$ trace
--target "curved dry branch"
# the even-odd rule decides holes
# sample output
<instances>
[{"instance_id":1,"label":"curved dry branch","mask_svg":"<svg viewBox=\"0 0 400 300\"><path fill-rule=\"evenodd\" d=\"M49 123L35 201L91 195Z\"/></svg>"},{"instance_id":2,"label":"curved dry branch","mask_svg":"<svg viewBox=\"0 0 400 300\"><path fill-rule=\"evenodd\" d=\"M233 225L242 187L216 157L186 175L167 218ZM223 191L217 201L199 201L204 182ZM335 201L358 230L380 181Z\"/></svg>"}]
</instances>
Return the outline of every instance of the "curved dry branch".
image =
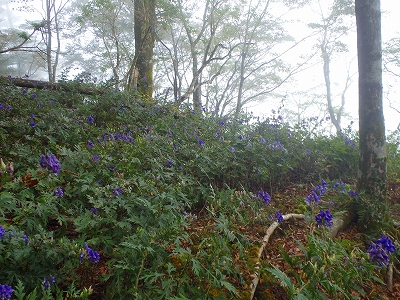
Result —
<instances>
[{"instance_id":1,"label":"curved dry branch","mask_svg":"<svg viewBox=\"0 0 400 300\"><path fill-rule=\"evenodd\" d=\"M279 225L279 224L281 224L276 221L271 224L267 230L266 234L263 239L261 247L259 248L258 255L258 262L261 258L261 256L264 251L265 248L268 243L270 237L274 231ZM251 283L250 286L251 291L250 300L252 300L254 296L259 280L259 275L257 272L254 274L254 278ZM304 214L285 214L287 215L283 215L283 221L288 220L292 218L299 219L304 219Z\"/></svg>"}]
</instances>

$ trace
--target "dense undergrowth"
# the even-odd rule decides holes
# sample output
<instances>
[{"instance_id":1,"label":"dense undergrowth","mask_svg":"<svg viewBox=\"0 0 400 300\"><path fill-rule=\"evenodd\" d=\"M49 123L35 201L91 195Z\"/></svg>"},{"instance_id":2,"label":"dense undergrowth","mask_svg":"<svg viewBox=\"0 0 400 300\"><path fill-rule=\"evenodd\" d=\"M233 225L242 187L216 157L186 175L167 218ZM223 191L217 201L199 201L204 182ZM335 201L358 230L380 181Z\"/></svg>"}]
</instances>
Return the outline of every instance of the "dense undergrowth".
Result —
<instances>
[{"instance_id":1,"label":"dense undergrowth","mask_svg":"<svg viewBox=\"0 0 400 300\"><path fill-rule=\"evenodd\" d=\"M327 136L308 130L321 123L317 120L309 120L296 126L290 126L277 114L263 120L247 115L235 119L216 117L209 111L195 112L185 106L179 107L137 95L110 91L96 96L85 96L71 92L15 88L11 81L2 85L0 92L0 157L4 163L0 168L0 231L0 284L14 288L13 299L248 299L252 274L261 268L256 256L259 242L243 233L243 228L262 224L266 227L273 222L277 211L285 210L285 203L268 199L288 184L303 184L306 190L312 184L318 185L322 178L332 185L342 179L344 190L325 196L332 201L339 198L341 204L352 202L349 185L356 179L357 161L357 134L349 130L340 135ZM319 239L313 235L304 255L310 259L303 267L310 278L285 279L279 271L263 264L262 273L286 283L287 293L294 297L311 289L301 288L301 281L321 278L313 264L320 269L321 262L314 260L322 253L336 248L338 260L326 259L321 263L336 271L347 255L351 258L351 270L367 280L378 279L381 270L368 260L365 250L355 251L352 244L337 244L326 237ZM356 288L362 295L361 279L354 283L346 281L329 284L321 282L308 285L320 291L316 296L341 294L348 295ZM400 162L396 132L389 139L388 175L393 179L398 178ZM308 221L312 225L320 208L308 206L304 198L296 200L295 211L309 215ZM327 199L324 209L333 209ZM360 265L365 269L364 273L356 273ZM300 263L288 257L293 266Z\"/></svg>"}]
</instances>

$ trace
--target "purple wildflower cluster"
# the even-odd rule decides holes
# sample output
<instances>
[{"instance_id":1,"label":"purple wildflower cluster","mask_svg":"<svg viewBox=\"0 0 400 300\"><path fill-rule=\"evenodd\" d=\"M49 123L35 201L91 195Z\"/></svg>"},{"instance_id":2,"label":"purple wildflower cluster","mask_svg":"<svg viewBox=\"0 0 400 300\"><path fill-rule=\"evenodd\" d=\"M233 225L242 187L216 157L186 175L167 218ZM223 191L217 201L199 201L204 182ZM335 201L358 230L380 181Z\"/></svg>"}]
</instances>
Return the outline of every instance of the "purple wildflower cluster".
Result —
<instances>
[{"instance_id":1,"label":"purple wildflower cluster","mask_svg":"<svg viewBox=\"0 0 400 300\"><path fill-rule=\"evenodd\" d=\"M50 285L54 285L56 282L55 277L51 276L50 276L48 280L45 278L44 277L43 284L43 285L45 289L48 289L52 286Z\"/></svg>"},{"instance_id":2,"label":"purple wildflower cluster","mask_svg":"<svg viewBox=\"0 0 400 300\"><path fill-rule=\"evenodd\" d=\"M0 284L0 300L7 300L11 299L12 295L14 291L12 287L8 285L4 285Z\"/></svg>"},{"instance_id":3,"label":"purple wildflower cluster","mask_svg":"<svg viewBox=\"0 0 400 300\"><path fill-rule=\"evenodd\" d=\"M283 222L284 220L283 216L281 212L277 211L274 216L271 216L271 218L277 220L279 224Z\"/></svg>"},{"instance_id":4,"label":"purple wildflower cluster","mask_svg":"<svg viewBox=\"0 0 400 300\"><path fill-rule=\"evenodd\" d=\"M275 138L277 139L272 143L271 142L268 146L268 148L276 150L283 150L285 149L283 145L282 146L281 142L279 138Z\"/></svg>"},{"instance_id":5,"label":"purple wildflower cluster","mask_svg":"<svg viewBox=\"0 0 400 300\"><path fill-rule=\"evenodd\" d=\"M320 197L326 193L328 185L323 179L321 185L316 186L306 198L306 201L310 206L313 202L318 203L322 200L321 199Z\"/></svg>"},{"instance_id":6,"label":"purple wildflower cluster","mask_svg":"<svg viewBox=\"0 0 400 300\"><path fill-rule=\"evenodd\" d=\"M46 157L43 153L41 156L40 165L43 169L47 168L48 170L52 172L56 175L60 172L61 168L61 164L60 163L54 154L47 154L47 159Z\"/></svg>"},{"instance_id":7,"label":"purple wildflower cluster","mask_svg":"<svg viewBox=\"0 0 400 300\"><path fill-rule=\"evenodd\" d=\"M0 225L0 238L4 238L5 232L5 228Z\"/></svg>"},{"instance_id":8,"label":"purple wildflower cluster","mask_svg":"<svg viewBox=\"0 0 400 300\"><path fill-rule=\"evenodd\" d=\"M86 257L91 261L94 263L98 263L100 260L100 256L98 252L94 250L93 250L88 246L86 242L84 243L84 247L85 252L83 252L83 250L80 254L80 262L82 263L85 256L85 253L86 251Z\"/></svg>"},{"instance_id":9,"label":"purple wildflower cluster","mask_svg":"<svg viewBox=\"0 0 400 300\"><path fill-rule=\"evenodd\" d=\"M8 104L7 103L4 107L2 103L0 103L0 110L5 110L3 109L7 110L11 110L11 106Z\"/></svg>"},{"instance_id":10,"label":"purple wildflower cluster","mask_svg":"<svg viewBox=\"0 0 400 300\"><path fill-rule=\"evenodd\" d=\"M270 203L271 201L271 196L266 192L261 189L256 195L256 197L257 197L263 200L264 204L266 205Z\"/></svg>"},{"instance_id":11,"label":"purple wildflower cluster","mask_svg":"<svg viewBox=\"0 0 400 300\"><path fill-rule=\"evenodd\" d=\"M351 147L356 149L357 147L356 143L348 137L346 137L345 140L345 145L347 145Z\"/></svg>"},{"instance_id":12,"label":"purple wildflower cluster","mask_svg":"<svg viewBox=\"0 0 400 300\"><path fill-rule=\"evenodd\" d=\"M316 215L315 219L316 219L317 226L321 226L326 225L324 226L331 227L333 224L333 219L332 215L329 210L323 211L324 210L320 210L320 212Z\"/></svg>"},{"instance_id":13,"label":"purple wildflower cluster","mask_svg":"<svg viewBox=\"0 0 400 300\"><path fill-rule=\"evenodd\" d=\"M32 128L36 127L36 123L34 121L35 115L33 114L30 115L31 120L29 124L31 128L32 126Z\"/></svg>"},{"instance_id":14,"label":"purple wildflower cluster","mask_svg":"<svg viewBox=\"0 0 400 300\"><path fill-rule=\"evenodd\" d=\"M122 195L123 191L119 188L115 188L113 191L113 195L118 196Z\"/></svg>"},{"instance_id":15,"label":"purple wildflower cluster","mask_svg":"<svg viewBox=\"0 0 400 300\"><path fill-rule=\"evenodd\" d=\"M24 239L24 240L27 246L28 245L30 244L30 242L29 238L25 235L24 234L22 238Z\"/></svg>"},{"instance_id":16,"label":"purple wildflower cluster","mask_svg":"<svg viewBox=\"0 0 400 300\"><path fill-rule=\"evenodd\" d=\"M54 195L57 197L62 197L64 196L64 192L61 187L59 187L55 190Z\"/></svg>"},{"instance_id":17,"label":"purple wildflower cluster","mask_svg":"<svg viewBox=\"0 0 400 300\"><path fill-rule=\"evenodd\" d=\"M383 236L375 242L371 241L370 244L369 248L367 249L367 253L369 253L370 259L375 262L378 266L382 267L386 267L389 263L390 259L388 255L393 253L396 249L392 242L389 238L388 236Z\"/></svg>"},{"instance_id":18,"label":"purple wildflower cluster","mask_svg":"<svg viewBox=\"0 0 400 300\"><path fill-rule=\"evenodd\" d=\"M135 144L134 140L131 136L131 133L123 134L125 133L120 133L116 132L118 133L104 134L102 135L101 139L98 139L98 142L117 141L130 142L128 143Z\"/></svg>"}]
</instances>

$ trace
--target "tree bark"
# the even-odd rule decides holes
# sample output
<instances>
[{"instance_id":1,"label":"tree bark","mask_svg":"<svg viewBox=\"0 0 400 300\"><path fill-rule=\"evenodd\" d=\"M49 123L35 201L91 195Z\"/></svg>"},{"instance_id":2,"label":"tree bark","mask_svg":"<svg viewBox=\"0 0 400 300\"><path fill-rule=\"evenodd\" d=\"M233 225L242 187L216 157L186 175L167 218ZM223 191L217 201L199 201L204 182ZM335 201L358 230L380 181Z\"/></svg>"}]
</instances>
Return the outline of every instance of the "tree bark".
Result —
<instances>
[{"instance_id":1,"label":"tree bark","mask_svg":"<svg viewBox=\"0 0 400 300\"><path fill-rule=\"evenodd\" d=\"M386 198L387 189L386 182L386 146L385 127L382 103L382 59L381 26L380 0L355 0L355 4L357 28L357 41L358 57L359 79L359 126L360 144L358 184L359 191L364 191L367 195L372 196L377 200Z\"/></svg>"},{"instance_id":2,"label":"tree bark","mask_svg":"<svg viewBox=\"0 0 400 300\"><path fill-rule=\"evenodd\" d=\"M156 21L155 6L155 0L134 0L134 23L135 45L135 58L131 70L136 69L138 70L137 90L144 95L150 96L151 98L153 91L153 57L155 41L155 25ZM134 88L134 78L130 76L127 88L130 89ZM133 71L129 74L132 75Z\"/></svg>"}]
</instances>

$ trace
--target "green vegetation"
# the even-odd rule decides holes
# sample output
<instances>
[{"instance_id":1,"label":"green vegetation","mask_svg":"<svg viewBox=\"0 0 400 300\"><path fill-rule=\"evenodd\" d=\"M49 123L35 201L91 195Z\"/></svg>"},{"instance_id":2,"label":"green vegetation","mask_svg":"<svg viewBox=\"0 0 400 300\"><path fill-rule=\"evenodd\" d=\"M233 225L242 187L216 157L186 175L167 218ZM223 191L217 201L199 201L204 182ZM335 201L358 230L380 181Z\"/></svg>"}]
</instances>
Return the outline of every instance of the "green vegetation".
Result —
<instances>
[{"instance_id":1,"label":"green vegetation","mask_svg":"<svg viewBox=\"0 0 400 300\"><path fill-rule=\"evenodd\" d=\"M295 126L288 124L276 113L264 121L246 114L234 119L216 117L210 112L196 113L188 106L179 107L132 93L107 92L90 96L72 92L16 88L11 81L2 85L0 96L0 230L0 284L14 288L13 299L249 299L252 275L261 269L261 277L276 285L281 282L289 296L304 295L336 295L341 292L349 299L354 289L360 296L365 293L363 283L383 279L384 270L369 259L366 251L369 241L336 241L328 236L323 228L329 214L320 215L321 227L316 227L315 216L321 209L330 211L334 218L355 199L350 185L357 176L357 134L349 129L340 135L324 136L309 130L325 120L307 120ZM263 233L279 214L298 212L304 213L311 229L307 244L301 246L305 257L284 256L294 272L286 274L269 264L268 260L259 261L257 255ZM390 179L398 178L400 162L397 137L393 135L389 141L388 167ZM303 186L304 197L279 198L279 192L289 185ZM313 190L320 201L312 200L308 206L305 196L322 180L323 193L317 185ZM350 281L339 276L349 271ZM297 275L298 267L306 276ZM348 267L342 264L348 258Z\"/></svg>"}]
</instances>

